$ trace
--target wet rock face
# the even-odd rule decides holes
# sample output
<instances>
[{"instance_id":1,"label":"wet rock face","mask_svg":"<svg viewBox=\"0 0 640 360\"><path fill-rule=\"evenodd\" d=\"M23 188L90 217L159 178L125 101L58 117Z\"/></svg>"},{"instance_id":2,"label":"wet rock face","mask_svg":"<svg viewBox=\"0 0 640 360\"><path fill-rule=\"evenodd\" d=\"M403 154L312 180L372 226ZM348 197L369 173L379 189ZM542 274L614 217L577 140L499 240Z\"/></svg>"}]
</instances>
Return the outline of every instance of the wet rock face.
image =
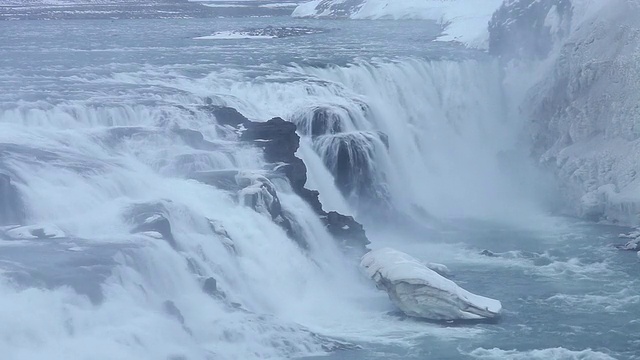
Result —
<instances>
[{"instance_id":1,"label":"wet rock face","mask_svg":"<svg viewBox=\"0 0 640 360\"><path fill-rule=\"evenodd\" d=\"M177 244L171 229L171 224L168 218L168 211L163 203L147 203L143 204L136 204L131 207L125 215L125 217L132 225L131 233L148 233L150 234L157 233L174 248L177 248Z\"/></svg>"},{"instance_id":2,"label":"wet rock face","mask_svg":"<svg viewBox=\"0 0 640 360\"><path fill-rule=\"evenodd\" d=\"M294 155L299 146L300 138L296 132L296 125L281 118L275 118L263 123L255 122L251 122L245 125L246 129L241 136L241 140L251 142L264 150L265 159L269 162L286 164L280 169L289 180L294 190L303 188L307 180L307 170L306 166L302 160Z\"/></svg>"},{"instance_id":3,"label":"wet rock face","mask_svg":"<svg viewBox=\"0 0 640 360\"><path fill-rule=\"evenodd\" d=\"M281 118L274 118L263 123L249 121L242 124L244 130L240 138L243 141L249 142L263 149L266 160L273 163L283 163L277 169L281 171L289 181L293 190L311 206L326 226L328 231L348 248L361 249L364 254L369 243L362 225L350 217L339 214L335 212L327 213L323 208L318 198L319 192L305 188L307 177L307 168L303 161L294 155L299 146L300 138L296 132L296 125ZM286 229L288 234L304 248L308 247L302 236L295 228L286 215L281 213L281 207L276 206L280 211L272 214L274 220ZM224 174L217 176L211 180L221 186L230 185L230 174ZM256 194L261 193L260 197L267 197L263 192L253 192ZM273 193L267 189L267 193Z\"/></svg>"},{"instance_id":4,"label":"wet rock face","mask_svg":"<svg viewBox=\"0 0 640 360\"><path fill-rule=\"evenodd\" d=\"M265 155L268 161L284 161L292 159L299 146L299 137L296 133L296 125L281 118L277 117L263 123L257 122L252 122L245 125L246 129L241 136L241 140L246 141L253 141L259 146L263 147L265 151Z\"/></svg>"},{"instance_id":5,"label":"wet rock face","mask_svg":"<svg viewBox=\"0 0 640 360\"><path fill-rule=\"evenodd\" d=\"M191 178L226 191L236 194L240 203L270 218L284 229L290 237L300 244L303 248L307 248L308 245L295 229L289 216L284 213L278 194L274 185L268 178L258 173L250 172L243 172L235 170L221 170L217 171L197 172L190 175Z\"/></svg>"},{"instance_id":6,"label":"wet rock face","mask_svg":"<svg viewBox=\"0 0 640 360\"><path fill-rule=\"evenodd\" d=\"M366 236L363 226L352 217L343 215L333 211L328 213L324 219L327 229L334 237L341 240L344 246L361 251L366 252L366 247L371 243Z\"/></svg>"},{"instance_id":7,"label":"wet rock face","mask_svg":"<svg viewBox=\"0 0 640 360\"><path fill-rule=\"evenodd\" d=\"M199 108L211 114L212 114L220 125L228 125L234 127L236 127L250 123L249 119L240 113L235 109L231 107L215 105L211 104L211 99L208 99L207 104Z\"/></svg>"},{"instance_id":8,"label":"wet rock face","mask_svg":"<svg viewBox=\"0 0 640 360\"><path fill-rule=\"evenodd\" d=\"M534 58L543 58L547 56L553 47L556 40L564 38L569 34L573 8L570 0L507 0L494 14L489 24L490 40L489 47L491 53L508 58L520 57L529 59Z\"/></svg>"},{"instance_id":9,"label":"wet rock face","mask_svg":"<svg viewBox=\"0 0 640 360\"><path fill-rule=\"evenodd\" d=\"M25 217L25 210L24 205L17 188L9 175L0 172L0 226L13 225L19 225L24 223Z\"/></svg>"}]
</instances>

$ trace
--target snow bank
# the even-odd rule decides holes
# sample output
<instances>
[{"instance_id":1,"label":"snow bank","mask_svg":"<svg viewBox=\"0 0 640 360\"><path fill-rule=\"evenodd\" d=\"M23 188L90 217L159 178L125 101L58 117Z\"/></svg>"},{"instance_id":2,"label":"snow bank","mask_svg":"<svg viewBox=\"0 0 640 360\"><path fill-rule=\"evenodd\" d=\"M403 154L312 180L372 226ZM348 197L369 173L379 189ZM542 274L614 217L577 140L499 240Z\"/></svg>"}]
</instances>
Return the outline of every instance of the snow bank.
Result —
<instances>
[{"instance_id":1,"label":"snow bank","mask_svg":"<svg viewBox=\"0 0 640 360\"><path fill-rule=\"evenodd\" d=\"M369 276L375 281L378 287L387 291L391 300L407 315L434 320L468 320L493 318L499 315L501 308L500 301L473 294L460 287L452 281L440 275L409 255L390 248L384 248L369 252L362 258L361 265Z\"/></svg>"},{"instance_id":2,"label":"snow bank","mask_svg":"<svg viewBox=\"0 0 640 360\"><path fill-rule=\"evenodd\" d=\"M488 23L496 9L502 4L502 0L359 0L315 0L299 5L294 11L292 16L299 17L347 17L353 19L420 19L436 21L444 26L443 34L437 39L441 41L457 41L474 48L486 48L488 44Z\"/></svg>"}]
</instances>

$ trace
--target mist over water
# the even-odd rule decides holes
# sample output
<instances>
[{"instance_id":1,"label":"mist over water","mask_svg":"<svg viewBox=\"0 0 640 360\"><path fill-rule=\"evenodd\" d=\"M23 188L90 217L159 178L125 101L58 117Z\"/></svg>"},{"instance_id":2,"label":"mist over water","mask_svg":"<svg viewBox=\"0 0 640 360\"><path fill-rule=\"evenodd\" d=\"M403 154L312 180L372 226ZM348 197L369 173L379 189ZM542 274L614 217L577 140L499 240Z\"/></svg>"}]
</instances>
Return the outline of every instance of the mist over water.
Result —
<instances>
[{"instance_id":1,"label":"mist over water","mask_svg":"<svg viewBox=\"0 0 640 360\"><path fill-rule=\"evenodd\" d=\"M613 349L592 345L594 323L576 321L576 316L605 305L614 325L640 305L627 258L620 265L606 248L615 231L548 218L522 148L522 121L516 117L502 80L502 68L493 58L449 44L431 43L439 28L421 23L357 23L280 19L215 20L30 22L2 23L0 70L0 171L12 178L25 205L25 224L57 228L65 234L51 239L0 240L0 348L7 359L211 359L291 358L331 353L332 358L610 358L607 354L629 356L638 345L620 333L637 331L637 323L626 321L618 333L606 335ZM239 143L201 107L208 102L233 107L252 120L263 121L278 116L295 123L302 138L298 152L308 168L307 188L318 189L325 209L354 215L368 225L372 248L391 245L427 261L445 262L465 287L503 300L507 312L503 323L454 326L421 322L399 316L388 299L357 270L355 259L344 253L306 202L284 181L273 181L283 208L303 233L309 249L302 248L268 216L242 204L237 194L190 179L194 172L229 170L265 175L269 166L258 148ZM232 27L266 26L274 22L331 28L327 34L288 39L212 42L192 38ZM133 234L132 212L139 207L148 207L170 221L173 243L150 231ZM198 130L215 150L194 147L177 129ZM202 288L210 277L216 280L217 294L207 294ZM605 283L622 301L596 292ZM485 248L497 253L494 259L478 254ZM567 344L558 343L557 334L567 332ZM596 293L590 298L578 297L585 289ZM522 329L529 336L516 336L516 329ZM394 231L409 223L415 228ZM546 312L554 303L560 311ZM612 286L611 279L624 279Z\"/></svg>"}]
</instances>

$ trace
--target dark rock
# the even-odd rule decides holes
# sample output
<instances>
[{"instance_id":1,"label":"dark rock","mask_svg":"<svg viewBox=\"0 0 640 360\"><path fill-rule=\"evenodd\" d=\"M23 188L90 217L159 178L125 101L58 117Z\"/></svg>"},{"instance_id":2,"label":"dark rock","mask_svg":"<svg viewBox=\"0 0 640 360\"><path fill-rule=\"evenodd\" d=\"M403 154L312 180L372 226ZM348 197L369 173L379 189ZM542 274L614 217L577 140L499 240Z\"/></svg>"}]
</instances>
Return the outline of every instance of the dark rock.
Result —
<instances>
[{"instance_id":1,"label":"dark rock","mask_svg":"<svg viewBox=\"0 0 640 360\"><path fill-rule=\"evenodd\" d=\"M379 202L386 203L385 189L381 187L384 182L375 178L380 175L375 167L377 154L376 147L381 148L385 145L378 133L362 131L317 137L314 141L314 147L321 156L325 164L334 176L336 185L346 197L354 197L358 199L374 200Z\"/></svg>"},{"instance_id":2,"label":"dark rock","mask_svg":"<svg viewBox=\"0 0 640 360\"><path fill-rule=\"evenodd\" d=\"M298 191L298 195L304 200L308 203L315 212L320 215L326 215L326 212L323 210L322 205L319 199L319 192L316 190L311 190L303 188Z\"/></svg>"},{"instance_id":3,"label":"dark rock","mask_svg":"<svg viewBox=\"0 0 640 360\"><path fill-rule=\"evenodd\" d=\"M300 138L296 132L296 125L281 118L274 118L266 122L253 122L249 121L242 123L245 128L240 137L242 141L250 142L264 150L265 159L269 162L279 164L274 170L282 172L291 185L293 191L306 201L319 216L329 232L346 246L352 248L362 249L362 253L366 252L366 247L369 243L362 225L357 222L351 217L342 215L336 212L327 213L323 209L318 197L319 192L305 188L307 177L307 168L303 161L294 155L299 146ZM272 183L265 178L260 183L239 184L241 188L245 189L249 186L259 186L260 190L256 188L251 192L245 192L244 202L258 211L263 208L267 209L273 220L285 229L290 238L294 239L302 248L308 248L308 244L305 240L301 231L292 220L293 216L284 213ZM208 173L195 176L198 180L220 187L230 188L232 184L232 176L238 184L238 173ZM375 138L380 141L377 134Z\"/></svg>"},{"instance_id":4,"label":"dark rock","mask_svg":"<svg viewBox=\"0 0 640 360\"><path fill-rule=\"evenodd\" d=\"M250 123L249 119L247 118L235 109L231 107L222 106L216 105L211 104L211 100L209 98L208 104L200 107L200 109L209 113L213 115L216 119L219 125L228 125L236 127Z\"/></svg>"},{"instance_id":5,"label":"dark rock","mask_svg":"<svg viewBox=\"0 0 640 360\"><path fill-rule=\"evenodd\" d=\"M199 150L216 151L222 149L222 146L209 141L205 140L204 135L200 132L195 130L187 129L174 129L173 132L179 136L186 144L194 148Z\"/></svg>"},{"instance_id":6,"label":"dark rock","mask_svg":"<svg viewBox=\"0 0 640 360\"><path fill-rule=\"evenodd\" d=\"M19 225L24 223L25 219L25 209L24 204L17 188L8 174L0 173L0 226L13 225Z\"/></svg>"},{"instance_id":7,"label":"dark rock","mask_svg":"<svg viewBox=\"0 0 640 360\"><path fill-rule=\"evenodd\" d=\"M211 277L210 277L205 280L205 281L203 285L203 292L204 292L210 296L216 298L222 299L226 299L226 294L217 288L217 282L215 278Z\"/></svg>"},{"instance_id":8,"label":"dark rock","mask_svg":"<svg viewBox=\"0 0 640 360\"><path fill-rule=\"evenodd\" d=\"M252 180L251 184L240 184L245 185L239 193L240 201L245 205L250 207L260 213L267 213L273 221L284 229L289 237L297 242L303 249L308 249L308 244L300 231L296 231L291 220L292 216L288 216L284 212L275 187L267 178L259 177Z\"/></svg>"},{"instance_id":9,"label":"dark rock","mask_svg":"<svg viewBox=\"0 0 640 360\"><path fill-rule=\"evenodd\" d=\"M567 36L570 30L573 8L570 0L512 0L504 3L494 14L489 24L490 41L489 48L491 53L508 59L519 57L524 59L539 58L545 58L553 48L555 40ZM546 20L550 18L556 19L559 23L554 25L554 30ZM550 16L551 11L557 12Z\"/></svg>"},{"instance_id":10,"label":"dark rock","mask_svg":"<svg viewBox=\"0 0 640 360\"><path fill-rule=\"evenodd\" d=\"M209 223L211 229L219 238L221 242L230 253L237 255L238 253L233 240L226 230L223 225L216 221L211 219L207 219Z\"/></svg>"},{"instance_id":11,"label":"dark rock","mask_svg":"<svg viewBox=\"0 0 640 360\"><path fill-rule=\"evenodd\" d=\"M182 326L185 332L189 333L187 334L192 334L192 331L186 326L185 319L178 307L177 307L173 301L169 300L168 300L163 303L163 308L166 313L177 320Z\"/></svg>"},{"instance_id":12,"label":"dark rock","mask_svg":"<svg viewBox=\"0 0 640 360\"><path fill-rule=\"evenodd\" d=\"M328 231L338 239L342 240L343 244L351 248L360 249L366 251L366 246L370 244L370 242L366 236L363 226L352 217L343 215L333 211L328 213L327 212L325 223Z\"/></svg>"},{"instance_id":13,"label":"dark rock","mask_svg":"<svg viewBox=\"0 0 640 360\"><path fill-rule=\"evenodd\" d=\"M246 141L252 141L258 146L264 148L266 160L271 162L282 161L286 162L293 159L298 148L300 139L296 132L296 125L281 118L277 117L265 122L251 122L246 125L246 129L241 136L241 140Z\"/></svg>"},{"instance_id":14,"label":"dark rock","mask_svg":"<svg viewBox=\"0 0 640 360\"><path fill-rule=\"evenodd\" d=\"M251 141L257 146L263 148L266 161L284 163L279 169L283 172L290 182L292 187L296 191L304 187L307 180L307 170L306 166L302 160L294 155L299 146L300 137L296 134L296 125L281 118L274 118L264 123L254 122L245 125L246 129L241 136L241 140L246 141Z\"/></svg>"},{"instance_id":15,"label":"dark rock","mask_svg":"<svg viewBox=\"0 0 640 360\"><path fill-rule=\"evenodd\" d=\"M490 251L485 249L486 250L484 250L479 254L482 255L490 257L499 257L496 254Z\"/></svg>"},{"instance_id":16,"label":"dark rock","mask_svg":"<svg viewBox=\"0 0 640 360\"><path fill-rule=\"evenodd\" d=\"M235 170L213 170L215 171L197 172L192 173L189 177L193 179L226 191L231 191L238 192L241 188L237 181L237 176L239 175L239 171Z\"/></svg>"},{"instance_id":17,"label":"dark rock","mask_svg":"<svg viewBox=\"0 0 640 360\"><path fill-rule=\"evenodd\" d=\"M307 169L304 161L297 157L294 157L291 161L282 167L281 169L291 184L292 188L297 189L301 189L305 186L307 179Z\"/></svg>"},{"instance_id":18,"label":"dark rock","mask_svg":"<svg viewBox=\"0 0 640 360\"><path fill-rule=\"evenodd\" d=\"M184 317L181 312L178 308L173 301L168 300L163 303L163 308L165 312L169 315L173 317L180 322L180 324L184 325L185 321Z\"/></svg>"},{"instance_id":19,"label":"dark rock","mask_svg":"<svg viewBox=\"0 0 640 360\"><path fill-rule=\"evenodd\" d=\"M125 215L126 220L134 226L130 233L153 232L158 232L173 248L177 248L177 244L172 233L170 221L168 219L168 215L169 213L164 204L159 202L160 203L154 203L136 204L131 207Z\"/></svg>"},{"instance_id":20,"label":"dark rock","mask_svg":"<svg viewBox=\"0 0 640 360\"><path fill-rule=\"evenodd\" d=\"M329 107L314 107L300 116L294 119L298 129L303 135L317 136L329 134L334 134L342 132L344 127L342 124L344 114L347 110L340 108L341 109L336 109Z\"/></svg>"},{"instance_id":21,"label":"dark rock","mask_svg":"<svg viewBox=\"0 0 640 360\"><path fill-rule=\"evenodd\" d=\"M381 131L378 131L377 133L380 140L385 146L388 151L390 146L389 143L389 138L387 134Z\"/></svg>"}]
</instances>

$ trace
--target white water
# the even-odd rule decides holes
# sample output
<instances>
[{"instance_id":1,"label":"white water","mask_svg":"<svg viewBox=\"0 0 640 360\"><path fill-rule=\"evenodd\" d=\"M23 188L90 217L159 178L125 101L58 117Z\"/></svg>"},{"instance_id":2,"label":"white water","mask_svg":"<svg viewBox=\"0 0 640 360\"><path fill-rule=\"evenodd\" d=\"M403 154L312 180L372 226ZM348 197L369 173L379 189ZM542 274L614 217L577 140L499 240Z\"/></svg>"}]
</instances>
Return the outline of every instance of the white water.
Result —
<instances>
[{"instance_id":1,"label":"white water","mask_svg":"<svg viewBox=\"0 0 640 360\"><path fill-rule=\"evenodd\" d=\"M454 61L403 59L395 61L363 61L350 66L322 68L291 66L258 79L237 70L218 70L201 77L167 67L140 66L112 71L113 63L101 68L82 67L82 74L59 78L34 75L36 85L54 83L52 93L38 98L38 86L5 95L25 97L18 102L4 101L0 110L0 144L14 144L19 150L3 148L0 166L14 177L27 208L29 224L55 224L70 235L68 239L0 243L7 256L0 259L4 273L0 287L0 347L7 359L226 359L277 358L321 353L329 342L309 332L356 342L415 344L417 337L433 334L452 339L476 337L482 329L428 327L420 323L401 321L385 312L392 310L389 301L360 276L352 262L344 257L313 212L285 185L279 184L280 200L303 230L311 249L306 253L268 218L236 203L232 194L184 178L188 172L222 169L261 170L265 164L258 151L220 137L210 116L199 111L193 116L174 105L195 109L209 96L259 121L278 115L301 124L317 106L332 109L346 133L303 139L299 153L309 168L309 187L319 189L326 208L365 216L360 196L343 196L333 182L330 170L335 155L335 138L348 136L363 141L373 183L393 208L424 222L421 208L438 217L493 217L519 219L537 210L498 159L501 152L510 150L517 141L518 120L508 117L497 64L487 59ZM129 234L131 227L123 217L131 204L162 202L167 209L177 247L149 236ZM170 130L176 127L196 129L223 149L213 152L192 149ZM213 299L202 291L202 281L213 276L228 300ZM110 133L115 126L142 126L144 133L120 138ZM235 247L210 228L210 219L225 228ZM389 151L377 135L380 130L389 136ZM181 313L178 317L165 303L170 300ZM87 289L100 288L97 301Z\"/></svg>"},{"instance_id":2,"label":"white water","mask_svg":"<svg viewBox=\"0 0 640 360\"><path fill-rule=\"evenodd\" d=\"M312 146L330 170L335 168L338 145L344 138L356 144L352 149L357 149L368 158L365 174L373 179L376 194L387 199L394 208L409 214L420 208L437 217L499 218L514 221L538 214L540 204L535 203L531 178L535 174L517 170L526 170L526 154L514 151L519 143L522 124L519 118L511 116L501 82L499 66L491 60L435 61L406 59L398 62L362 62L356 65L328 68L296 67L291 70L304 77L300 81L277 81L283 74L251 82L240 79L232 83L223 82L211 76L196 84L198 88L215 89L225 103L254 118L281 116L299 124L302 134L310 134L314 109L324 109L332 115L330 120L342 127L342 132L318 137L303 143L302 156L311 161L304 146ZM326 176L326 170L310 169L312 183L326 185L331 179L314 179L315 176ZM389 137L389 151L376 134L379 130ZM327 194L331 189L321 192L325 197L336 196ZM352 199L351 204L357 206L358 199ZM333 201L340 208L339 201Z\"/></svg>"}]
</instances>

